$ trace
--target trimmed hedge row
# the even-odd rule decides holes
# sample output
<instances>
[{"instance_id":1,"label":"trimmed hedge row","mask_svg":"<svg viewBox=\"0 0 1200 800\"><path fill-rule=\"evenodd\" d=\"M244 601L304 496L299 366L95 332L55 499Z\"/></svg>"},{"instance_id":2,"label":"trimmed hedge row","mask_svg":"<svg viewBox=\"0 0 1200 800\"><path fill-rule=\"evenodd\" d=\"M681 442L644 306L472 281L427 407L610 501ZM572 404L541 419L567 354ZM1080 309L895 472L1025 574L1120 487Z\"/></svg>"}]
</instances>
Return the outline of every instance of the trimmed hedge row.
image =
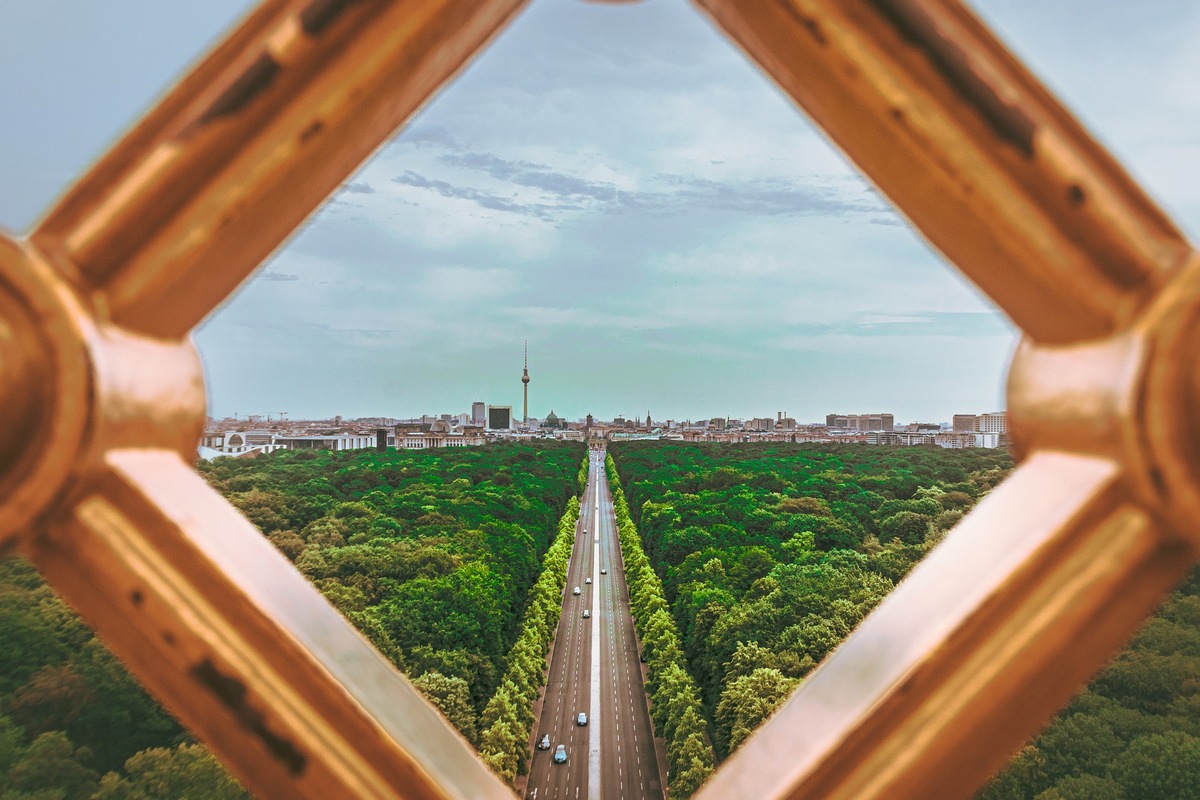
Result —
<instances>
[{"instance_id":1,"label":"trimmed hedge row","mask_svg":"<svg viewBox=\"0 0 1200 800\"><path fill-rule=\"evenodd\" d=\"M484 761L501 777L511 785L519 774L526 774L530 755L528 744L535 720L533 706L545 681L546 656L562 610L562 599L580 508L579 497L572 497L559 523L555 538L544 557L542 571L529 593L527 608L520 632L507 657L507 668L495 692L482 713L479 752Z\"/></svg>"},{"instance_id":2,"label":"trimmed hedge row","mask_svg":"<svg viewBox=\"0 0 1200 800\"><path fill-rule=\"evenodd\" d=\"M670 612L661 581L645 554L639 534L631 518L612 457L606 457L606 471L613 495L619 536L629 588L632 614L648 665L646 690L651 702L651 714L658 732L665 740L670 771L669 787L671 798L689 798L712 772L715 759L701 711L700 693L694 680L687 671L680 636Z\"/></svg>"}]
</instances>

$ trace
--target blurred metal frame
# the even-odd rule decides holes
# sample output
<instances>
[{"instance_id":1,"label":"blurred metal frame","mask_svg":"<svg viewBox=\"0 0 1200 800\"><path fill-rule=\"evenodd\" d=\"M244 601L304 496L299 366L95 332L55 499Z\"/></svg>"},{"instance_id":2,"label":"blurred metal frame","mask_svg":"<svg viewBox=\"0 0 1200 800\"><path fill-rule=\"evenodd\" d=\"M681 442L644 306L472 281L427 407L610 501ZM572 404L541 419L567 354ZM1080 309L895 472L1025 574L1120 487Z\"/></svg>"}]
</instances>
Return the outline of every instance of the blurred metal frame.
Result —
<instances>
[{"instance_id":1,"label":"blurred metal frame","mask_svg":"<svg viewBox=\"0 0 1200 800\"><path fill-rule=\"evenodd\" d=\"M511 794L406 682L249 524L190 469L204 416L202 374L188 333L520 9L523 0L267 0L75 185L25 240L0 239L0 397L7 412L0 430L0 545L27 554L145 684L257 794L265 797L496 798ZM1197 560L1200 501L1194 408L1200 381L1189 359L1200 336L1200 279L1193 248L1122 170L969 11L956 0L697 0L697 5L795 99L932 244L997 302L1026 333L1009 375L1009 415L1022 465L965 520L709 781L702 798L916 798L969 795L1099 667Z\"/></svg>"}]
</instances>

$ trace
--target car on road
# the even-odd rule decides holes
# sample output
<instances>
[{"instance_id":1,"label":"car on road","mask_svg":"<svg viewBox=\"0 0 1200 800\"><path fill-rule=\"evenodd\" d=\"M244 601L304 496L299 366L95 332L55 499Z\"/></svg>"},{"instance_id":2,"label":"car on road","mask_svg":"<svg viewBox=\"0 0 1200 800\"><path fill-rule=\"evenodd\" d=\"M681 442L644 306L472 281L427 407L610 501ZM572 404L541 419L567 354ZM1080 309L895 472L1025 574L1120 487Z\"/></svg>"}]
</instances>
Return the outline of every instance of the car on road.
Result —
<instances>
[{"instance_id":1,"label":"car on road","mask_svg":"<svg viewBox=\"0 0 1200 800\"><path fill-rule=\"evenodd\" d=\"M588 609L584 609L582 613L582 618L586 619L591 617L590 616L590 612Z\"/></svg>"},{"instance_id":2,"label":"car on road","mask_svg":"<svg viewBox=\"0 0 1200 800\"><path fill-rule=\"evenodd\" d=\"M540 750L546 750L550 749L551 745L550 737L546 733L539 741L537 747Z\"/></svg>"},{"instance_id":3,"label":"car on road","mask_svg":"<svg viewBox=\"0 0 1200 800\"><path fill-rule=\"evenodd\" d=\"M581 590L579 586L575 586L573 590L573 594L575 595L579 595L581 594Z\"/></svg>"},{"instance_id":4,"label":"car on road","mask_svg":"<svg viewBox=\"0 0 1200 800\"><path fill-rule=\"evenodd\" d=\"M561 744L556 747L553 757L554 763L566 763L567 759L566 746Z\"/></svg>"},{"instance_id":5,"label":"car on road","mask_svg":"<svg viewBox=\"0 0 1200 800\"><path fill-rule=\"evenodd\" d=\"M585 580L585 584L590 584L592 583L592 579L591 577L587 577Z\"/></svg>"},{"instance_id":6,"label":"car on road","mask_svg":"<svg viewBox=\"0 0 1200 800\"><path fill-rule=\"evenodd\" d=\"M601 570L601 574L603 575L607 575L609 573L608 572L607 568L602 568Z\"/></svg>"},{"instance_id":7,"label":"car on road","mask_svg":"<svg viewBox=\"0 0 1200 800\"><path fill-rule=\"evenodd\" d=\"M586 726L588 723L588 718L586 712L579 712L576 721L577 725L582 726Z\"/></svg>"}]
</instances>

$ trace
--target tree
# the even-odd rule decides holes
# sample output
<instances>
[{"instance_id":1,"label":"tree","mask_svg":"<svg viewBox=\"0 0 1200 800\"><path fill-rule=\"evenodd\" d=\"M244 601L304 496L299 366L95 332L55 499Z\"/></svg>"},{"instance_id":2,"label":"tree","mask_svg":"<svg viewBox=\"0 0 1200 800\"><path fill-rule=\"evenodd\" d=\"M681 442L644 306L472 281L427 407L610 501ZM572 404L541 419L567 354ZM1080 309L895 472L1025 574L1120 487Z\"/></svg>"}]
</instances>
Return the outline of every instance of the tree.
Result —
<instances>
[{"instance_id":1,"label":"tree","mask_svg":"<svg viewBox=\"0 0 1200 800\"><path fill-rule=\"evenodd\" d=\"M1064 778L1053 787L1035 796L1034 800L1126 800L1126 796L1117 782L1108 777L1089 774Z\"/></svg>"},{"instance_id":2,"label":"tree","mask_svg":"<svg viewBox=\"0 0 1200 800\"><path fill-rule=\"evenodd\" d=\"M86 748L76 749L64 732L55 731L42 734L35 739L9 773L9 780L12 788L25 792L56 790L60 792L62 800L87 800L97 786L97 773L85 765L91 758Z\"/></svg>"},{"instance_id":3,"label":"tree","mask_svg":"<svg viewBox=\"0 0 1200 800\"><path fill-rule=\"evenodd\" d=\"M978 794L978 800L1026 800L1046 789L1049 782L1045 772L1045 758L1035 745L1027 745L1019 751L1007 767L994 777Z\"/></svg>"},{"instance_id":4,"label":"tree","mask_svg":"<svg viewBox=\"0 0 1200 800\"><path fill-rule=\"evenodd\" d=\"M879 527L880 537L883 541L898 539L906 544L918 544L923 541L928 530L931 517L911 511L900 511L882 520Z\"/></svg>"},{"instance_id":5,"label":"tree","mask_svg":"<svg viewBox=\"0 0 1200 800\"><path fill-rule=\"evenodd\" d=\"M24 731L6 716L0 716L0 775L7 775L12 766L18 761L25 751L24 743L25 739Z\"/></svg>"},{"instance_id":6,"label":"tree","mask_svg":"<svg viewBox=\"0 0 1200 800\"><path fill-rule=\"evenodd\" d=\"M669 788L671 798L687 798L696 792L713 771L712 751L706 744L701 733L697 731L686 736L678 746L672 762L672 775Z\"/></svg>"},{"instance_id":7,"label":"tree","mask_svg":"<svg viewBox=\"0 0 1200 800\"><path fill-rule=\"evenodd\" d=\"M66 730L75 722L81 711L93 698L86 681L68 664L57 666L46 666L37 671L29 681L14 692L7 702L9 715L33 737L52 730Z\"/></svg>"},{"instance_id":8,"label":"tree","mask_svg":"<svg viewBox=\"0 0 1200 800\"><path fill-rule=\"evenodd\" d=\"M295 562L305 547L305 541L294 530L276 530L268 534L268 540L290 560Z\"/></svg>"},{"instance_id":9,"label":"tree","mask_svg":"<svg viewBox=\"0 0 1200 800\"><path fill-rule=\"evenodd\" d=\"M310 545L320 547L338 547L345 544L345 537L349 530L347 524L341 519L326 516L319 519L307 525L302 532L302 536Z\"/></svg>"},{"instance_id":10,"label":"tree","mask_svg":"<svg viewBox=\"0 0 1200 800\"><path fill-rule=\"evenodd\" d=\"M435 671L429 671L413 680L413 685L438 708L451 724L472 744L477 744L477 726L474 708L471 703L470 688L466 681L457 677L449 677Z\"/></svg>"},{"instance_id":11,"label":"tree","mask_svg":"<svg viewBox=\"0 0 1200 800\"><path fill-rule=\"evenodd\" d=\"M1046 758L1046 770L1052 780L1083 774L1105 775L1110 764L1124 749L1124 744L1100 718L1087 714L1074 714L1053 722L1038 740L1038 746Z\"/></svg>"},{"instance_id":12,"label":"tree","mask_svg":"<svg viewBox=\"0 0 1200 800\"><path fill-rule=\"evenodd\" d=\"M822 498L803 496L801 497L790 497L782 499L776 507L779 512L790 514L804 514L833 517L828 502Z\"/></svg>"},{"instance_id":13,"label":"tree","mask_svg":"<svg viewBox=\"0 0 1200 800\"><path fill-rule=\"evenodd\" d=\"M182 731L178 724L157 704L99 641L93 639L74 660L74 667L86 681L94 700L83 707L69 730L72 740L91 750L98 768L105 771L115 769L133 754L143 749L171 745Z\"/></svg>"},{"instance_id":14,"label":"tree","mask_svg":"<svg viewBox=\"0 0 1200 800\"><path fill-rule=\"evenodd\" d=\"M720 750L727 754L731 753L788 698L800 681L786 677L779 670L771 668L756 668L750 674L730 681L722 693L715 712L716 730L716 741Z\"/></svg>"},{"instance_id":15,"label":"tree","mask_svg":"<svg viewBox=\"0 0 1200 800\"><path fill-rule=\"evenodd\" d=\"M173 748L153 748L141 751L126 761L123 775L112 771L105 775L93 800L159 800L163 798L186 798L190 800L249 800L249 795L206 748L198 744L183 744Z\"/></svg>"},{"instance_id":16,"label":"tree","mask_svg":"<svg viewBox=\"0 0 1200 800\"><path fill-rule=\"evenodd\" d=\"M287 498L278 492L253 489L246 492L229 496L230 501L257 527L265 534L287 527L288 523L283 512L288 502Z\"/></svg>"},{"instance_id":17,"label":"tree","mask_svg":"<svg viewBox=\"0 0 1200 800\"><path fill-rule=\"evenodd\" d=\"M1200 739L1180 732L1166 732L1137 738L1112 764L1112 774L1124 790L1127 797L1142 800L1200 800Z\"/></svg>"}]
</instances>

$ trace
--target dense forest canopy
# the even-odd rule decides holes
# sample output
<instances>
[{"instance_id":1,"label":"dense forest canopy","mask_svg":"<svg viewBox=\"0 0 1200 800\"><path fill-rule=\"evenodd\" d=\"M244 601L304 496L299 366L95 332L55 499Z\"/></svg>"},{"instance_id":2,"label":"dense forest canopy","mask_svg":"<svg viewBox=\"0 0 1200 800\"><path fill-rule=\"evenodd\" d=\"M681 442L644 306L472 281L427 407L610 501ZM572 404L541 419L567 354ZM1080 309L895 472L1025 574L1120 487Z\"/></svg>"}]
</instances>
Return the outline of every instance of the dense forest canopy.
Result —
<instances>
[{"instance_id":1,"label":"dense forest canopy","mask_svg":"<svg viewBox=\"0 0 1200 800\"><path fill-rule=\"evenodd\" d=\"M675 621L682 634L688 666L704 693L704 708L718 756L727 756L757 727L975 502L997 484L1012 466L1004 451L780 444L684 446L625 442L610 449L648 554L662 579ZM1200 573L1194 573L1122 653L979 794L983 800L1132 800L1200 797Z\"/></svg>"},{"instance_id":2,"label":"dense forest canopy","mask_svg":"<svg viewBox=\"0 0 1200 800\"><path fill-rule=\"evenodd\" d=\"M579 443L542 442L434 451L369 452L281 451L256 459L223 458L197 466L204 478L235 505L442 710L468 739L476 743L479 718L506 672L508 653L518 638L529 594L571 499L577 495L585 448ZM26 562L11 558L0 566L0 800L55 800L187 797L208 800L246 797L217 762L154 703Z\"/></svg>"},{"instance_id":3,"label":"dense forest canopy","mask_svg":"<svg viewBox=\"0 0 1200 800\"><path fill-rule=\"evenodd\" d=\"M705 731L720 759L734 750L948 530L1012 468L1004 451L781 444L699 445L638 442L610 449L623 489L618 508L637 625L653 669L649 691L682 797L695 787L712 764ZM281 452L257 459L222 459L198 467L207 480L230 500L411 678L503 777L512 780L526 768L532 703L540 688L545 654L558 614L586 462L582 445L541 442L451 450L404 452ZM26 562L10 558L0 570L0 800L126 800L168 797L227 800L246 796L219 764L151 700ZM1200 799L1200 577L1194 575L1094 682L980 794L985 800Z\"/></svg>"},{"instance_id":4,"label":"dense forest canopy","mask_svg":"<svg viewBox=\"0 0 1200 800\"><path fill-rule=\"evenodd\" d=\"M724 758L787 697L800 681L891 589L967 510L1012 467L1006 451L762 443L689 445L631 442L612 446L611 453L647 554L661 577L691 671L701 689L718 758Z\"/></svg>"}]
</instances>

